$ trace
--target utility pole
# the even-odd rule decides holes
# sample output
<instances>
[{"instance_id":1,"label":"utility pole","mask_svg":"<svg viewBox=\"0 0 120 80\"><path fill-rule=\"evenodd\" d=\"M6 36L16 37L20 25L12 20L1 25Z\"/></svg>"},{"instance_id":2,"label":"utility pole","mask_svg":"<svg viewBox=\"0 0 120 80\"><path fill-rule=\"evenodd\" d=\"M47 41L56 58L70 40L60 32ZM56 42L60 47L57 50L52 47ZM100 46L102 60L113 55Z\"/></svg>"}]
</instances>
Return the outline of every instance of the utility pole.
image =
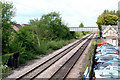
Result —
<instances>
[{"instance_id":1,"label":"utility pole","mask_svg":"<svg viewBox=\"0 0 120 80\"><path fill-rule=\"evenodd\" d=\"M120 0L118 3L118 10L120 13Z\"/></svg>"}]
</instances>

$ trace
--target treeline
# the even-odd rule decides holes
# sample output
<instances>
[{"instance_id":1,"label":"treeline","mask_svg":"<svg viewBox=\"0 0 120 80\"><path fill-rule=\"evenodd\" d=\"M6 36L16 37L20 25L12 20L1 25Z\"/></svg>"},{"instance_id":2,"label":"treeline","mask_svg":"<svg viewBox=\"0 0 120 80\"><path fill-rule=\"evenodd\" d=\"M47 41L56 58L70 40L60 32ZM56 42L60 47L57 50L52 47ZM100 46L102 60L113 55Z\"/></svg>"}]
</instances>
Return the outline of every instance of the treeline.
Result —
<instances>
[{"instance_id":1,"label":"treeline","mask_svg":"<svg viewBox=\"0 0 120 80\"><path fill-rule=\"evenodd\" d=\"M39 31L35 31L37 32L35 33L40 35L40 37L44 37L44 39L51 40L55 40L66 39L70 39L75 37L75 32L70 32L67 26L68 25L65 25L62 21L62 17L60 17L60 14L55 12L50 12L52 13L49 13L45 15L42 16L40 20L36 19L34 20L30 20L30 24L32 27L36 27Z\"/></svg>"},{"instance_id":2,"label":"treeline","mask_svg":"<svg viewBox=\"0 0 120 80\"><path fill-rule=\"evenodd\" d=\"M102 14L100 15L99 16L96 23L97 23L99 30L99 35L101 38L102 34L102 25L117 25L117 21L119 21L120 23L120 11L110 10L104 10Z\"/></svg>"},{"instance_id":3,"label":"treeline","mask_svg":"<svg viewBox=\"0 0 120 80\"><path fill-rule=\"evenodd\" d=\"M31 19L29 25L27 26L22 27L18 32L17 31L13 37L14 38L10 43L10 51L8 52L19 52L21 53L21 57L22 61L20 62L24 62L26 60L32 59L36 58L35 55L44 55L49 53L53 51L54 50L56 50L67 44L68 44L69 41L67 41L76 37L76 36L75 32L70 32L68 28L65 24L63 24L60 16L59 13L53 12L47 14L42 16L40 20L36 19L32 20Z\"/></svg>"},{"instance_id":4,"label":"treeline","mask_svg":"<svg viewBox=\"0 0 120 80\"><path fill-rule=\"evenodd\" d=\"M103 14L108 14L115 15L119 17L120 17L120 11L110 10L104 10Z\"/></svg>"}]
</instances>

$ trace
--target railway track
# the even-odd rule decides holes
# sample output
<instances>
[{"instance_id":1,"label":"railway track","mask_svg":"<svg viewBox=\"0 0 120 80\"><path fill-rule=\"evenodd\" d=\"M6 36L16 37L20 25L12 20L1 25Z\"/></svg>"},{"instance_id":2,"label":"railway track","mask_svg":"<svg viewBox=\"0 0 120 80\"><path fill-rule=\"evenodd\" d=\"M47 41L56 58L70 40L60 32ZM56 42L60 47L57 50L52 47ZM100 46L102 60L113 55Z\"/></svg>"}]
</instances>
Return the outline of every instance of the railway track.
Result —
<instances>
[{"instance_id":1,"label":"railway track","mask_svg":"<svg viewBox=\"0 0 120 80\"><path fill-rule=\"evenodd\" d=\"M29 79L33 79L37 76L48 68L57 61L69 52L77 46L87 38L91 35L91 34L81 39L77 42L72 45L58 54L49 59L38 66L37 66L33 69L26 73L25 73L17 78L16 80L25 79L25 78ZM53 76L49 79L51 79L55 76ZM93 34L92 33L92 35L93 35Z\"/></svg>"},{"instance_id":2,"label":"railway track","mask_svg":"<svg viewBox=\"0 0 120 80\"><path fill-rule=\"evenodd\" d=\"M49 79L49 80L53 80L59 78L61 80L65 80L65 79L73 67L80 57L88 45L91 40L91 38L94 36L92 36L79 48L80 49L76 51L75 54L74 54L61 66Z\"/></svg>"}]
</instances>

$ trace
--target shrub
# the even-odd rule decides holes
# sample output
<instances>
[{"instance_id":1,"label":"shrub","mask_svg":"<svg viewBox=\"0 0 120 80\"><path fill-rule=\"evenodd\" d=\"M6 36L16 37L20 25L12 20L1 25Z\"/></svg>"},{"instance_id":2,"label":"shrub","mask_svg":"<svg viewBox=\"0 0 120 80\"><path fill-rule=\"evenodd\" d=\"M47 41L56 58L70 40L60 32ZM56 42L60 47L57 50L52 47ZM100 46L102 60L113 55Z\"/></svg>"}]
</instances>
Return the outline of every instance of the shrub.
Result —
<instances>
[{"instance_id":1,"label":"shrub","mask_svg":"<svg viewBox=\"0 0 120 80\"><path fill-rule=\"evenodd\" d=\"M8 61L10 57L11 56L14 54L5 54L3 55L2 56L2 63L3 65L7 65L8 63Z\"/></svg>"},{"instance_id":2,"label":"shrub","mask_svg":"<svg viewBox=\"0 0 120 80\"><path fill-rule=\"evenodd\" d=\"M43 40L40 41L40 46L36 45L34 46L35 48L36 54L43 55L45 55L46 54L48 49L47 42Z\"/></svg>"},{"instance_id":3,"label":"shrub","mask_svg":"<svg viewBox=\"0 0 120 80\"><path fill-rule=\"evenodd\" d=\"M27 60L24 58L24 55L20 54L20 64L22 64L26 63Z\"/></svg>"},{"instance_id":4,"label":"shrub","mask_svg":"<svg viewBox=\"0 0 120 80\"><path fill-rule=\"evenodd\" d=\"M0 68L0 72L5 73L11 70L11 68L10 68L6 65L1 65Z\"/></svg>"},{"instance_id":5,"label":"shrub","mask_svg":"<svg viewBox=\"0 0 120 80\"><path fill-rule=\"evenodd\" d=\"M56 41L51 41L49 42L48 43L48 47L54 50L58 49L58 47Z\"/></svg>"},{"instance_id":6,"label":"shrub","mask_svg":"<svg viewBox=\"0 0 120 80\"><path fill-rule=\"evenodd\" d=\"M24 51L26 52L21 52L20 55L20 63L22 64L26 62L28 60L38 59L37 58L37 57L33 51Z\"/></svg>"},{"instance_id":7,"label":"shrub","mask_svg":"<svg viewBox=\"0 0 120 80\"><path fill-rule=\"evenodd\" d=\"M62 46L64 46L69 42L66 40L61 40L59 41L51 41L48 43L48 47L54 50L56 50L62 48Z\"/></svg>"}]
</instances>

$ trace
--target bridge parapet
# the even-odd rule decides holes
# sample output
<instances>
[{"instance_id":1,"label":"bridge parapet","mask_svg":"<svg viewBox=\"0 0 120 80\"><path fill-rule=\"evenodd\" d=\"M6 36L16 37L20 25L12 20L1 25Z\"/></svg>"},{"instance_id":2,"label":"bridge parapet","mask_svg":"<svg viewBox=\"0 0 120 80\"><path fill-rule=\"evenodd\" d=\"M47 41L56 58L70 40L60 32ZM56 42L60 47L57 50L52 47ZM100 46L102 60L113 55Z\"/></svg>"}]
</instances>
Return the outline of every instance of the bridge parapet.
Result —
<instances>
[{"instance_id":1,"label":"bridge parapet","mask_svg":"<svg viewBox=\"0 0 120 80\"><path fill-rule=\"evenodd\" d=\"M98 31L98 28L96 27L80 27L82 28L78 27L68 27L70 31Z\"/></svg>"}]
</instances>

